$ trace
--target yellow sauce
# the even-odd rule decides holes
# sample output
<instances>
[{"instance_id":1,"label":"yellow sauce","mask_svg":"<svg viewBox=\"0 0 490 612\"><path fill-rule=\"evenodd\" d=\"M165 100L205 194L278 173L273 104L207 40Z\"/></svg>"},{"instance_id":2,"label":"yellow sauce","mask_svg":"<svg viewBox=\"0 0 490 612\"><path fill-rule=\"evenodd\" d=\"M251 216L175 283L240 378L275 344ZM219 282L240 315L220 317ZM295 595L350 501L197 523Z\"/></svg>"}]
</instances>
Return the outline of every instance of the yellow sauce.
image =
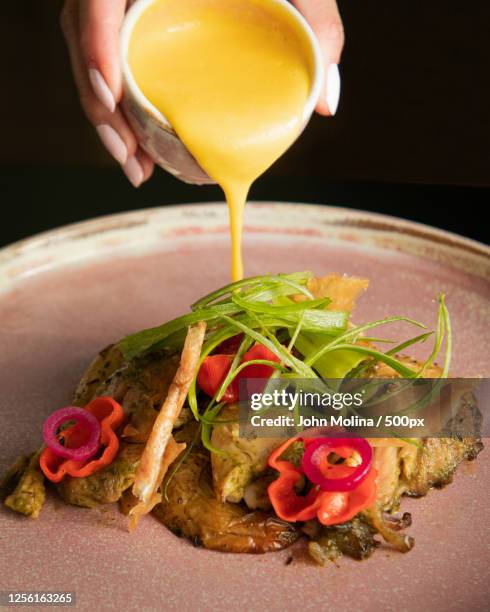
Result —
<instances>
[{"instance_id":1,"label":"yellow sauce","mask_svg":"<svg viewBox=\"0 0 490 612\"><path fill-rule=\"evenodd\" d=\"M313 69L304 34L283 7L268 0L157 0L143 14L135 26L129 46L129 64L137 83L145 96L165 116L188 149L208 175L222 187L229 207L232 248L232 279L237 280L243 277L241 242L244 205L251 185L293 142L302 128L304 107L310 91Z\"/></svg>"}]
</instances>

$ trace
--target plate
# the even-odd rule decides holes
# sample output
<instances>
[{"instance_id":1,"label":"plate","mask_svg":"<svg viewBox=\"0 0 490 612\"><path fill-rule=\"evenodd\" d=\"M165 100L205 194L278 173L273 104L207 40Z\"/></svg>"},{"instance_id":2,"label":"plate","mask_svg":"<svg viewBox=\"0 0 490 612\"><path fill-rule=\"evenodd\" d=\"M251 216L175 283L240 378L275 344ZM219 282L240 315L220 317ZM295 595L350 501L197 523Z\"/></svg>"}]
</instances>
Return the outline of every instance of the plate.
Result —
<instances>
[{"instance_id":1,"label":"plate","mask_svg":"<svg viewBox=\"0 0 490 612\"><path fill-rule=\"evenodd\" d=\"M490 459L487 448L475 463L461 466L452 485L418 500L406 499L401 507L413 515L416 547L405 555L381 545L372 558L361 563L345 558L323 569L308 562L301 544L280 553L255 556L218 553L197 548L170 533L150 516L130 535L124 518L112 505L95 510L68 507L51 494L37 522L0 510L1 551L0 589L74 591L79 609L278 610L317 609L356 610L483 610L490 597L489 494ZM0 424L2 473L20 454L30 452L39 442L42 422L52 410L67 404L83 369L99 349L128 333L160 323L187 310L190 302L229 280L229 243L226 208L219 203L160 208L101 218L43 234L0 250ZM489 375L490 313L490 250L485 246L451 234L395 218L330 207L295 204L257 203L246 206L244 253L247 274L310 269L318 275L333 271L370 277L371 288L360 300L354 318L359 322L392 314L406 314L434 326L438 291L444 291L452 317L454 341L453 373L458 376Z\"/></svg>"}]
</instances>

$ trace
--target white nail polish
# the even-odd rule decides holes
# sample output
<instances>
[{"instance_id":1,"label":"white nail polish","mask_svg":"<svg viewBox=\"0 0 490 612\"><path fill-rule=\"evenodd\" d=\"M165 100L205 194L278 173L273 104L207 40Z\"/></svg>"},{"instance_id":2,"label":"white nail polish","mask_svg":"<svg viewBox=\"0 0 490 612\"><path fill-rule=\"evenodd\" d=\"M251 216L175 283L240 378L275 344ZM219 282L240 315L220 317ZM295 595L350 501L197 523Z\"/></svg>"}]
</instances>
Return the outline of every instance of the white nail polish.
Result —
<instances>
[{"instance_id":1,"label":"white nail polish","mask_svg":"<svg viewBox=\"0 0 490 612\"><path fill-rule=\"evenodd\" d=\"M141 165L135 156L131 156L127 161L122 167L125 174L134 187L139 187L143 181L144 177L143 169Z\"/></svg>"},{"instance_id":2,"label":"white nail polish","mask_svg":"<svg viewBox=\"0 0 490 612\"><path fill-rule=\"evenodd\" d=\"M339 101L341 85L340 76L337 64L333 63L327 68L326 83L326 100L331 116L336 113Z\"/></svg>"},{"instance_id":3,"label":"white nail polish","mask_svg":"<svg viewBox=\"0 0 490 612\"><path fill-rule=\"evenodd\" d=\"M110 113L114 112L116 106L115 99L107 83L101 73L96 69L89 69L89 78L94 92L98 99Z\"/></svg>"},{"instance_id":4,"label":"white nail polish","mask_svg":"<svg viewBox=\"0 0 490 612\"><path fill-rule=\"evenodd\" d=\"M118 133L109 125L103 124L95 127L102 142L111 155L122 165L126 163L128 154L126 145Z\"/></svg>"}]
</instances>

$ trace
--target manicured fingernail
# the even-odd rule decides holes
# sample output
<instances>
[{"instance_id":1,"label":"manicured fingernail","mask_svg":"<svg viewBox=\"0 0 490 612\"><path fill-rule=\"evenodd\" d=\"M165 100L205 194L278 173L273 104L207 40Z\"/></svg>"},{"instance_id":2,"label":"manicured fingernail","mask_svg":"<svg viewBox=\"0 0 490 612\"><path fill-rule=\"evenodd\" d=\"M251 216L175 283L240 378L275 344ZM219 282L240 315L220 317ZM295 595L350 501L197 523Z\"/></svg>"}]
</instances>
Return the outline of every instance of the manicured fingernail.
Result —
<instances>
[{"instance_id":1,"label":"manicured fingernail","mask_svg":"<svg viewBox=\"0 0 490 612\"><path fill-rule=\"evenodd\" d=\"M127 177L134 187L139 187L143 181L144 177L143 169L141 165L135 156L128 158L126 163L122 166L123 170Z\"/></svg>"},{"instance_id":2,"label":"manicured fingernail","mask_svg":"<svg viewBox=\"0 0 490 612\"><path fill-rule=\"evenodd\" d=\"M340 76L337 64L333 63L327 68L326 83L326 101L331 115L335 114L339 103L341 83L340 80Z\"/></svg>"},{"instance_id":3,"label":"manicured fingernail","mask_svg":"<svg viewBox=\"0 0 490 612\"><path fill-rule=\"evenodd\" d=\"M122 165L126 163L128 154L126 145L118 133L110 126L106 124L103 124L95 127L102 142L111 155Z\"/></svg>"},{"instance_id":4,"label":"manicured fingernail","mask_svg":"<svg viewBox=\"0 0 490 612\"><path fill-rule=\"evenodd\" d=\"M95 94L99 100L109 112L113 113L116 107L115 99L107 83L101 73L97 69L89 69L89 78Z\"/></svg>"}]
</instances>

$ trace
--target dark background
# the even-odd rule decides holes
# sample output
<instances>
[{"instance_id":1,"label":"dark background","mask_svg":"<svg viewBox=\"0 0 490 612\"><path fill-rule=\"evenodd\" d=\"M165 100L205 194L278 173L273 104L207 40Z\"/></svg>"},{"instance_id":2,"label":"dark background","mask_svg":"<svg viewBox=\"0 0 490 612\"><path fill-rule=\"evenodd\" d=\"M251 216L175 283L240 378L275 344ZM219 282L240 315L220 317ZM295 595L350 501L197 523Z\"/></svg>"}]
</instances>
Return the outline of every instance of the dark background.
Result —
<instances>
[{"instance_id":1,"label":"dark background","mask_svg":"<svg viewBox=\"0 0 490 612\"><path fill-rule=\"evenodd\" d=\"M422 221L487 242L488 233L482 217L490 196L490 49L488 29L490 22L490 3L483 1L451 1L366 0L340 3L347 39L341 67L343 89L338 113L334 119L314 118L301 138L252 189L251 199L304 201L368 209ZM0 196L1 200L0 245L58 225L103 214L172 203L223 199L218 187L188 187L158 169L149 183L135 191L103 149L80 111L58 22L61 0L18 0L2 3L0 29L2 71L0 109L2 124L0 155Z\"/></svg>"}]
</instances>

